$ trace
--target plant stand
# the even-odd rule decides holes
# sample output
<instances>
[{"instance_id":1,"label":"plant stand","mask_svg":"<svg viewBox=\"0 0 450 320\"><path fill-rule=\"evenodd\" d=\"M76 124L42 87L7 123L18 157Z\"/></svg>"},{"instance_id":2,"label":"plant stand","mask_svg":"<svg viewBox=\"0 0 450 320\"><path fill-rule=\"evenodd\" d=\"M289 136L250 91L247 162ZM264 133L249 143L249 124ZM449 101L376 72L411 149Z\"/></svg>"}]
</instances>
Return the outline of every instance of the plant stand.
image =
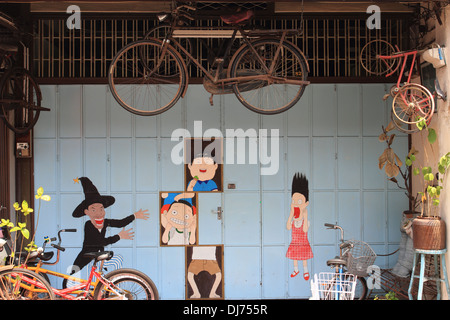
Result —
<instances>
[{"instance_id":1,"label":"plant stand","mask_svg":"<svg viewBox=\"0 0 450 320\"><path fill-rule=\"evenodd\" d=\"M441 299L440 281L444 282L446 287L447 293L450 297L450 289L447 276L447 271L446 267L445 258L446 249L438 250L426 250L416 249L414 255L414 260L410 283L408 291L409 300L413 300L412 291L413 283L415 278L419 278L419 286L417 294L417 300L422 300L423 287L424 281L432 280L436 281L437 296L437 300ZM434 259L434 277L425 277L425 255L433 255ZM419 275L415 275L416 262L420 255L420 270ZM438 263L438 255L440 258L440 263L443 269L443 280L440 276L440 269Z\"/></svg>"}]
</instances>

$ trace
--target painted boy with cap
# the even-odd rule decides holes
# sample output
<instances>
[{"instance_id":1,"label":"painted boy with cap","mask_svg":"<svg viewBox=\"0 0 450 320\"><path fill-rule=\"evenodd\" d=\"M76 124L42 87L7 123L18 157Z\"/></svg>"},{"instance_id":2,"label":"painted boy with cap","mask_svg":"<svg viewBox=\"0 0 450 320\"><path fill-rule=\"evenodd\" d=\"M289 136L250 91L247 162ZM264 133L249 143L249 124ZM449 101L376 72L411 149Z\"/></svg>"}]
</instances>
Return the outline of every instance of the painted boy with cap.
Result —
<instances>
[{"instance_id":1,"label":"painted boy with cap","mask_svg":"<svg viewBox=\"0 0 450 320\"><path fill-rule=\"evenodd\" d=\"M115 197L107 195L100 195L96 188L88 177L82 177L73 180L77 183L81 181L85 198L75 209L72 214L73 217L78 218L87 215L90 219L85 223L84 230L84 237L83 246L81 251L76 258L73 264L71 275L80 270L92 260L83 256L89 252L97 252L104 251L105 246L115 243L121 239L133 239L134 234L131 229L125 230L126 226L136 219L142 219L147 220L149 217L148 210L140 210L131 215L121 219L109 219L105 218L105 209L115 203ZM108 227L123 228L119 233L113 236L106 237L106 230Z\"/></svg>"}]
</instances>

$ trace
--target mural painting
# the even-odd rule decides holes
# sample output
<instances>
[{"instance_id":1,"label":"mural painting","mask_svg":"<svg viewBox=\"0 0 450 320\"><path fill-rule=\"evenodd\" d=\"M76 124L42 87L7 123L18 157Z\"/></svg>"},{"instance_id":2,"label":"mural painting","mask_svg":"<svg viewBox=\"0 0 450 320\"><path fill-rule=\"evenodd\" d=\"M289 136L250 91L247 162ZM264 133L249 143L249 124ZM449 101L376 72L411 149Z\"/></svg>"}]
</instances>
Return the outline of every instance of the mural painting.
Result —
<instances>
[{"instance_id":1,"label":"mural painting","mask_svg":"<svg viewBox=\"0 0 450 320\"><path fill-rule=\"evenodd\" d=\"M310 225L308 218L307 206L309 205L309 188L307 178L302 174L296 173L293 178L292 183L291 205L289 217L286 226L287 230L291 230L291 235L292 239L285 256L293 261L294 269L290 276L294 278L300 273L298 264L300 260L303 265L303 277L305 280L309 280L310 276L307 265L307 260L313 258L313 253L308 238L308 232Z\"/></svg>"},{"instance_id":2,"label":"mural painting","mask_svg":"<svg viewBox=\"0 0 450 320\"><path fill-rule=\"evenodd\" d=\"M185 140L185 146L184 150L185 154L185 189L189 191L201 192L216 191L222 192L223 188L222 183L223 179L222 174L222 139L214 138L203 139L199 138L189 138Z\"/></svg>"},{"instance_id":3,"label":"mural painting","mask_svg":"<svg viewBox=\"0 0 450 320\"><path fill-rule=\"evenodd\" d=\"M160 192L160 212L161 216L160 223L160 243L162 246L173 245L194 245L198 243L198 226L197 195L193 192Z\"/></svg>"},{"instance_id":4,"label":"mural painting","mask_svg":"<svg viewBox=\"0 0 450 320\"><path fill-rule=\"evenodd\" d=\"M75 209L71 215L75 218L80 218L86 216L90 219L84 224L84 239L82 249L73 263L70 273L72 275L80 271L92 260L83 256L87 253L92 252L100 252L105 250L105 246L118 242L119 240L126 239L132 240L134 236L132 229L125 229L125 227L137 219L147 220L149 216L148 210L140 210L122 219L111 219L105 218L106 214L105 209L109 207L115 203L115 197L108 195L100 195L97 189L90 179L86 177L83 177L74 179L75 184L81 182L85 198ZM108 237L105 235L108 227L117 228L123 228L118 234ZM113 264L116 259L121 265L122 257L115 255L109 263ZM62 285L67 286L66 280Z\"/></svg>"},{"instance_id":5,"label":"mural painting","mask_svg":"<svg viewBox=\"0 0 450 320\"><path fill-rule=\"evenodd\" d=\"M187 246L185 250L186 259L186 299L224 299L223 270L223 245L201 245L199 246Z\"/></svg>"}]
</instances>

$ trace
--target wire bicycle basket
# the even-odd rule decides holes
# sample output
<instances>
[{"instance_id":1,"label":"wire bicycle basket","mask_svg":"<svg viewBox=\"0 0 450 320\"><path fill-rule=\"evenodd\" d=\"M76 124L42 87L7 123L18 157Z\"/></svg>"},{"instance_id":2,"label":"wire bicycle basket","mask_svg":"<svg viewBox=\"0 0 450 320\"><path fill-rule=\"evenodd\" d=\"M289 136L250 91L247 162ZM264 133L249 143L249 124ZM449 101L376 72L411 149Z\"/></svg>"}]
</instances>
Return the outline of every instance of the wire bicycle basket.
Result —
<instances>
[{"instance_id":1,"label":"wire bicycle basket","mask_svg":"<svg viewBox=\"0 0 450 320\"><path fill-rule=\"evenodd\" d=\"M365 242L357 240L349 240L348 242L352 244L351 249L346 253L347 267L347 272L355 275L361 277L365 277L369 275L367 271L369 266L373 265L376 258L376 254L370 246Z\"/></svg>"},{"instance_id":2,"label":"wire bicycle basket","mask_svg":"<svg viewBox=\"0 0 450 320\"><path fill-rule=\"evenodd\" d=\"M311 288L312 296L310 300L354 300L357 276L349 273L334 273L322 272L314 275L314 279L311 282Z\"/></svg>"}]
</instances>

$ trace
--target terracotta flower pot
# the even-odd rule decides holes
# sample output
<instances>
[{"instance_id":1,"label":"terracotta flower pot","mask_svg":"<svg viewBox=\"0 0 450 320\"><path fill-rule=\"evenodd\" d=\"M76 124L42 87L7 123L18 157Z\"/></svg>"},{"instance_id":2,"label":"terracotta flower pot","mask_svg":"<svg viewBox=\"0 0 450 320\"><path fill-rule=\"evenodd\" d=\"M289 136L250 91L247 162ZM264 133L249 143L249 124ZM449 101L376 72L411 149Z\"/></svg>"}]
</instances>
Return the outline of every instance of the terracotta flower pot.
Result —
<instances>
[{"instance_id":1,"label":"terracotta flower pot","mask_svg":"<svg viewBox=\"0 0 450 320\"><path fill-rule=\"evenodd\" d=\"M445 222L439 217L418 217L413 220L412 228L413 226L413 244L415 249L430 250L441 250L446 248L446 227Z\"/></svg>"}]
</instances>

